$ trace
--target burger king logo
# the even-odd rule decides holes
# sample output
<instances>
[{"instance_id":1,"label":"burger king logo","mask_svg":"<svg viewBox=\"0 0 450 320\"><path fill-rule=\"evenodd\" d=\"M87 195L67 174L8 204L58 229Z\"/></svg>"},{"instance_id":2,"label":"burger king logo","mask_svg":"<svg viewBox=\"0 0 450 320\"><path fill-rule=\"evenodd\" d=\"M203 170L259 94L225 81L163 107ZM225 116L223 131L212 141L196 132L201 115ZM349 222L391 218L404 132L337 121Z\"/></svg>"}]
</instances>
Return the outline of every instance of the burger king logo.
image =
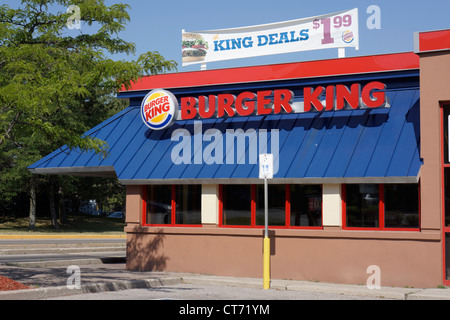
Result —
<instances>
[{"instance_id":1,"label":"burger king logo","mask_svg":"<svg viewBox=\"0 0 450 320\"><path fill-rule=\"evenodd\" d=\"M346 43L350 43L354 40L354 36L352 31L348 30L347 30L343 32L342 36L342 40Z\"/></svg>"},{"instance_id":2,"label":"burger king logo","mask_svg":"<svg viewBox=\"0 0 450 320\"><path fill-rule=\"evenodd\" d=\"M148 93L144 98L141 105L141 115L142 119L146 125L150 128L154 130L161 130L171 125L174 119L176 119L178 110L178 102L173 94L165 90L160 89L156 89Z\"/></svg>"}]
</instances>

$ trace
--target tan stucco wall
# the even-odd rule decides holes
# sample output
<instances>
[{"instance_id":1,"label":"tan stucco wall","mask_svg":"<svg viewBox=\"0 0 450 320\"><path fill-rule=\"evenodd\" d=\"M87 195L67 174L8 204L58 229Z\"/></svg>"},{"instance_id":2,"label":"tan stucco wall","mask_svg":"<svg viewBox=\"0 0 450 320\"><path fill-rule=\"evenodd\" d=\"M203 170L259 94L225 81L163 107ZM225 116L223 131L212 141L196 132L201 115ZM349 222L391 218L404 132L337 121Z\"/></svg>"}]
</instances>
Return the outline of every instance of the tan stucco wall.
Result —
<instances>
[{"instance_id":1,"label":"tan stucco wall","mask_svg":"<svg viewBox=\"0 0 450 320\"><path fill-rule=\"evenodd\" d=\"M450 101L450 51L445 52L420 54L420 88L421 146L421 157L424 163L421 169L420 179L421 183L421 226L423 230L432 229L440 229L442 218L441 167L441 137L440 112L441 102Z\"/></svg>"},{"instance_id":2,"label":"tan stucco wall","mask_svg":"<svg viewBox=\"0 0 450 320\"><path fill-rule=\"evenodd\" d=\"M126 191L126 222L128 226L133 225L140 225L142 217L142 211L143 187L139 185L128 185Z\"/></svg>"},{"instance_id":3,"label":"tan stucco wall","mask_svg":"<svg viewBox=\"0 0 450 320\"><path fill-rule=\"evenodd\" d=\"M440 275L441 261L440 232L419 233L371 231L283 230L270 230L271 242L271 279L291 279L337 283L366 284L370 275L366 271L371 264L379 266L381 273L381 286L435 287L443 282ZM201 273L226 276L262 278L263 264L263 230L224 228L191 228L127 227L127 268L133 270L145 270Z\"/></svg>"}]
</instances>

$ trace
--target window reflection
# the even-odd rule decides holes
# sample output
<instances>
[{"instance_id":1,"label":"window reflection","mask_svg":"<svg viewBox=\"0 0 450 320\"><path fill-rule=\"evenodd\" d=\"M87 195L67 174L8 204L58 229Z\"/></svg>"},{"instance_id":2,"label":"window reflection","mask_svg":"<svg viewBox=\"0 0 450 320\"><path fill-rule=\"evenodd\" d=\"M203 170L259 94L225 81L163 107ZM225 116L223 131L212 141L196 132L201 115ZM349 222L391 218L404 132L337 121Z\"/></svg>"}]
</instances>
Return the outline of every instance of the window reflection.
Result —
<instances>
[{"instance_id":1,"label":"window reflection","mask_svg":"<svg viewBox=\"0 0 450 320\"><path fill-rule=\"evenodd\" d=\"M322 185L298 185L294 184L290 186L290 226L322 226Z\"/></svg>"},{"instance_id":2,"label":"window reflection","mask_svg":"<svg viewBox=\"0 0 450 320\"><path fill-rule=\"evenodd\" d=\"M387 184L384 186L385 204L385 228L418 228L419 224L418 205L419 201L418 196L418 184Z\"/></svg>"},{"instance_id":3,"label":"window reflection","mask_svg":"<svg viewBox=\"0 0 450 320\"><path fill-rule=\"evenodd\" d=\"M346 187L346 227L379 227L379 184L348 184Z\"/></svg>"},{"instance_id":4,"label":"window reflection","mask_svg":"<svg viewBox=\"0 0 450 320\"><path fill-rule=\"evenodd\" d=\"M172 197L172 185L151 185L147 187L147 207L146 224L171 224L171 213L172 205L171 201Z\"/></svg>"},{"instance_id":5,"label":"window reflection","mask_svg":"<svg viewBox=\"0 0 450 320\"><path fill-rule=\"evenodd\" d=\"M223 185L222 198L223 207L222 218L222 225L251 225L251 185Z\"/></svg>"},{"instance_id":6,"label":"window reflection","mask_svg":"<svg viewBox=\"0 0 450 320\"><path fill-rule=\"evenodd\" d=\"M172 212L175 212L174 224L189 225L194 225L201 224L201 185L150 185L146 187L147 192L146 215L146 219L145 224L157 225L164 224L173 224L172 219Z\"/></svg>"},{"instance_id":7,"label":"window reflection","mask_svg":"<svg viewBox=\"0 0 450 320\"><path fill-rule=\"evenodd\" d=\"M285 226L286 222L286 211L285 204L286 186L284 185L273 184L268 186L268 226ZM264 185L256 185L256 225L265 225L264 209L265 211L264 198Z\"/></svg>"},{"instance_id":8,"label":"window reflection","mask_svg":"<svg viewBox=\"0 0 450 320\"><path fill-rule=\"evenodd\" d=\"M201 224L201 185L176 185L176 224Z\"/></svg>"},{"instance_id":9,"label":"window reflection","mask_svg":"<svg viewBox=\"0 0 450 320\"><path fill-rule=\"evenodd\" d=\"M346 227L367 228L394 228L398 229L405 228L419 228L419 188L418 184L385 184L381 185L375 184L346 184Z\"/></svg>"}]
</instances>

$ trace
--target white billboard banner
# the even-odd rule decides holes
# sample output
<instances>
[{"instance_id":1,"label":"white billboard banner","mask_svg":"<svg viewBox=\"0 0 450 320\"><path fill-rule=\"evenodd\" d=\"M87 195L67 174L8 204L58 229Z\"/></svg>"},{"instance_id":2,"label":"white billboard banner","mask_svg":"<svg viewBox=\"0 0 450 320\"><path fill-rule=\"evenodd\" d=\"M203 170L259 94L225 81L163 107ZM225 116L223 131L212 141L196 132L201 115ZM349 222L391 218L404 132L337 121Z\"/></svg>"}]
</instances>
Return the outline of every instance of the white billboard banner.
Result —
<instances>
[{"instance_id":1,"label":"white billboard banner","mask_svg":"<svg viewBox=\"0 0 450 320\"><path fill-rule=\"evenodd\" d=\"M307 18L276 23L238 28L205 31L187 32L182 32L182 66L234 59L311 50L350 47L359 48L358 13L358 8L351 10Z\"/></svg>"}]
</instances>

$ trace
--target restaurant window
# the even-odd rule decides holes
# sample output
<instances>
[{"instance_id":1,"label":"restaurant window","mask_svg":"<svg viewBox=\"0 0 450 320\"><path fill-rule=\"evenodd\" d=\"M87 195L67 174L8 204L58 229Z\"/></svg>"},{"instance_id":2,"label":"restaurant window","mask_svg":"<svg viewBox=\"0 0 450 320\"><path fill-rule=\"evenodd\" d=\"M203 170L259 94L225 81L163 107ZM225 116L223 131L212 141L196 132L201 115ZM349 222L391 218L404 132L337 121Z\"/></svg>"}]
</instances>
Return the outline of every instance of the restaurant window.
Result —
<instances>
[{"instance_id":1,"label":"restaurant window","mask_svg":"<svg viewBox=\"0 0 450 320\"><path fill-rule=\"evenodd\" d=\"M290 216L290 226L322 226L322 185L302 185L292 184L290 187Z\"/></svg>"},{"instance_id":2,"label":"restaurant window","mask_svg":"<svg viewBox=\"0 0 450 320\"><path fill-rule=\"evenodd\" d=\"M441 127L442 137L441 142L442 146L442 174L443 172L441 191L442 189L443 216L442 218L444 238L444 260L444 284L448 285L450 281L450 146L450 105L446 103L442 105L441 112Z\"/></svg>"},{"instance_id":3,"label":"restaurant window","mask_svg":"<svg viewBox=\"0 0 450 320\"><path fill-rule=\"evenodd\" d=\"M343 222L344 228L370 229L403 230L419 229L419 189L418 184L348 184L343 186L344 221Z\"/></svg>"},{"instance_id":4,"label":"restaurant window","mask_svg":"<svg viewBox=\"0 0 450 320\"><path fill-rule=\"evenodd\" d=\"M304 185L268 184L268 223L269 227L288 228L309 228L313 227L318 228L322 228L322 189L321 185ZM220 226L241 227L253 227L260 228L264 227L264 185L220 185L220 208L219 212L220 222Z\"/></svg>"},{"instance_id":5,"label":"restaurant window","mask_svg":"<svg viewBox=\"0 0 450 320\"><path fill-rule=\"evenodd\" d=\"M268 186L268 194L270 195L268 198L268 224L272 226L286 226L286 185L273 184ZM264 216L265 209L264 200L264 185L256 185L256 225L263 226L265 225Z\"/></svg>"},{"instance_id":6,"label":"restaurant window","mask_svg":"<svg viewBox=\"0 0 450 320\"><path fill-rule=\"evenodd\" d=\"M372 228L379 228L379 187L375 184L348 184L346 187L346 226L349 227Z\"/></svg>"},{"instance_id":7,"label":"restaurant window","mask_svg":"<svg viewBox=\"0 0 450 320\"><path fill-rule=\"evenodd\" d=\"M192 225L201 224L201 185L195 184L197 185L175 185L175 197L176 219L175 224L190 224Z\"/></svg>"},{"instance_id":8,"label":"restaurant window","mask_svg":"<svg viewBox=\"0 0 450 320\"><path fill-rule=\"evenodd\" d=\"M450 105L446 105L442 108L443 116L443 131L442 129L443 137L443 152L442 156L443 158L443 184L444 218L444 228L446 228L445 232L450 232L450 177L450 154L449 147L450 143L449 139L449 135L450 127L449 129L450 119Z\"/></svg>"},{"instance_id":9,"label":"restaurant window","mask_svg":"<svg viewBox=\"0 0 450 320\"><path fill-rule=\"evenodd\" d=\"M146 225L201 225L201 185L150 185L145 187L144 215L143 224Z\"/></svg>"},{"instance_id":10,"label":"restaurant window","mask_svg":"<svg viewBox=\"0 0 450 320\"><path fill-rule=\"evenodd\" d=\"M385 228L419 228L419 199L418 184L384 184L384 200L385 222Z\"/></svg>"},{"instance_id":11,"label":"restaurant window","mask_svg":"<svg viewBox=\"0 0 450 320\"><path fill-rule=\"evenodd\" d=\"M146 188L147 197L146 206L145 224L171 224L172 200L172 185L151 185Z\"/></svg>"},{"instance_id":12,"label":"restaurant window","mask_svg":"<svg viewBox=\"0 0 450 320\"><path fill-rule=\"evenodd\" d=\"M222 225L251 226L251 208L252 206L251 201L252 197L251 194L251 185L222 185L221 188L221 196L222 208L221 212L222 216L221 223Z\"/></svg>"}]
</instances>

